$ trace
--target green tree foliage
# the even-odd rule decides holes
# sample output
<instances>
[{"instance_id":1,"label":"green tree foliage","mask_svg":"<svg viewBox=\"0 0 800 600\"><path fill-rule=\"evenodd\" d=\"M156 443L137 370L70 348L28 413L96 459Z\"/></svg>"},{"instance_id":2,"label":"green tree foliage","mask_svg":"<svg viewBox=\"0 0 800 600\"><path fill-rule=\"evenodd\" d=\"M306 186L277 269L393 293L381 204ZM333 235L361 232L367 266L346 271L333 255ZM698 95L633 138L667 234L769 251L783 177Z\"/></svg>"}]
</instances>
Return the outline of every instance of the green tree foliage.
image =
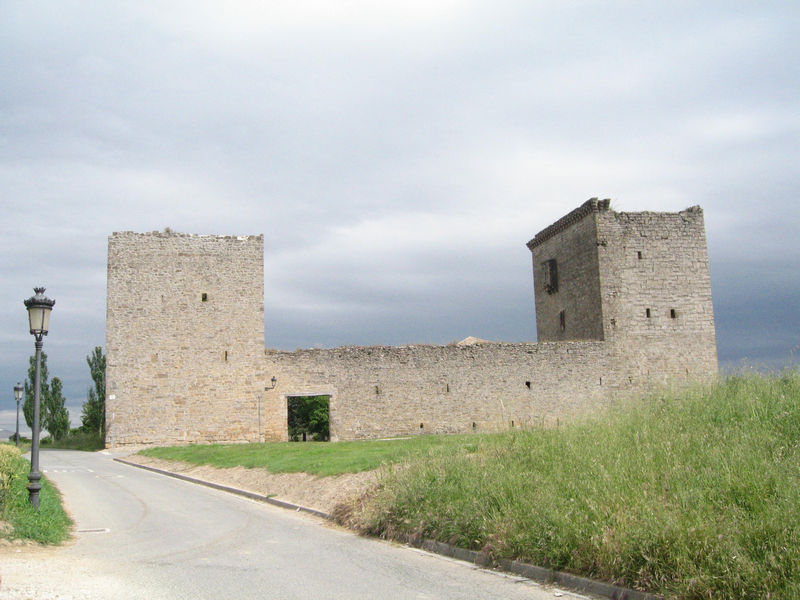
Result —
<instances>
[{"instance_id":1,"label":"green tree foliage","mask_svg":"<svg viewBox=\"0 0 800 600\"><path fill-rule=\"evenodd\" d=\"M82 422L81 429L87 432L96 433L102 437L105 433L105 372L106 358L101 346L96 346L86 359L94 385L88 389L87 400L83 405L81 418Z\"/></svg>"},{"instance_id":2,"label":"green tree foliage","mask_svg":"<svg viewBox=\"0 0 800 600\"><path fill-rule=\"evenodd\" d=\"M62 439L69 431L69 414L66 408L61 379L55 376L50 382L47 365L47 355L42 351L40 366L40 383L41 387L40 400L40 428L47 430L54 439ZM23 414L28 427L33 428L34 404L35 354L29 358L28 377L24 384L25 399L23 405Z\"/></svg>"},{"instance_id":3,"label":"green tree foliage","mask_svg":"<svg viewBox=\"0 0 800 600\"><path fill-rule=\"evenodd\" d=\"M48 393L44 398L42 410L42 425L50 434L54 440L61 440L69 433L70 427L69 413L65 405L65 399L62 392L62 382L58 377L54 377L50 383Z\"/></svg>"},{"instance_id":4,"label":"green tree foliage","mask_svg":"<svg viewBox=\"0 0 800 600\"><path fill-rule=\"evenodd\" d=\"M306 397L291 397L287 398L289 438L293 441L297 441L310 438L315 441L329 441L329 396L308 396Z\"/></svg>"},{"instance_id":5,"label":"green tree foliage","mask_svg":"<svg viewBox=\"0 0 800 600\"><path fill-rule=\"evenodd\" d=\"M25 421L29 428L33 429L34 403L35 358L35 355L29 358L28 378L24 383L24 400L22 409ZM43 403L44 398L49 391L47 360L47 353L41 352L40 371L41 393L40 401Z\"/></svg>"}]
</instances>

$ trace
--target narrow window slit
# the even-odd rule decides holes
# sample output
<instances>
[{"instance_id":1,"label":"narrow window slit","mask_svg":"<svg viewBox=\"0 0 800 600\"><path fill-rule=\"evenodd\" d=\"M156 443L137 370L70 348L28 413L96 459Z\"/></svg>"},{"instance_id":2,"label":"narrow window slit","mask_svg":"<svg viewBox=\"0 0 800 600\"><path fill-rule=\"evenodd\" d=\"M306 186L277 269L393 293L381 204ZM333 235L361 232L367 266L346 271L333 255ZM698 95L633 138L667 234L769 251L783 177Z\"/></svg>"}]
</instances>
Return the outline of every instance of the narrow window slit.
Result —
<instances>
[{"instance_id":1,"label":"narrow window slit","mask_svg":"<svg viewBox=\"0 0 800 600\"><path fill-rule=\"evenodd\" d=\"M543 280L545 291L549 294L555 294L558 290L558 268L556 259L550 259L542 263Z\"/></svg>"}]
</instances>

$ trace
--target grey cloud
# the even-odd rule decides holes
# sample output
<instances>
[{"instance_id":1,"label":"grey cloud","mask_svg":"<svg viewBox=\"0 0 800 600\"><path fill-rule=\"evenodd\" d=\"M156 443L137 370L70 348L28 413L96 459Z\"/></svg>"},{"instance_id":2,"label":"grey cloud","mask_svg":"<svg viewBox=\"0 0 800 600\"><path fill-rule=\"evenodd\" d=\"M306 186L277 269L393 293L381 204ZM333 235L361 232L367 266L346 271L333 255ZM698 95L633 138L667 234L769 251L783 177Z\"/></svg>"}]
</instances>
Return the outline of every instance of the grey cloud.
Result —
<instances>
[{"instance_id":1,"label":"grey cloud","mask_svg":"<svg viewBox=\"0 0 800 600\"><path fill-rule=\"evenodd\" d=\"M12 384L23 376L33 344L25 329L23 301L40 282L58 299L45 349L73 404L79 404L90 381L83 357L104 339L106 238L112 231L172 229L196 233L265 234L266 344L287 349L312 345L447 342L469 335L513 341L535 339L530 267L524 241L590 196L610 196L620 210L678 210L697 203L705 208L721 360L726 364L753 357L780 364L800 338L791 307L798 297L796 222L800 221L796 100L800 85L796 25L800 10L783 2L690 2L675 4L585 3L402 3L383 10L370 2L349 15L314 1L255 9L233 1L221 15L214 3L192 2L152 8L147 5L4 4L0 14L0 180L0 326L8 349L0 358L0 409L7 408Z\"/></svg>"}]
</instances>

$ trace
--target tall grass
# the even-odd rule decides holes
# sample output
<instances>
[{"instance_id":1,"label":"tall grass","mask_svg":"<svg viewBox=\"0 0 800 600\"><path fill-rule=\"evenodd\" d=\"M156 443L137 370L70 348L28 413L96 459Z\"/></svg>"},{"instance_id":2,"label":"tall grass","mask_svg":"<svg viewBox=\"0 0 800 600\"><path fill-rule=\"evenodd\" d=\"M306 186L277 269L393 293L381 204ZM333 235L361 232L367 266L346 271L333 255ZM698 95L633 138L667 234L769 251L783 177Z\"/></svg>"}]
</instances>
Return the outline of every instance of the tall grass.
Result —
<instances>
[{"instance_id":1,"label":"tall grass","mask_svg":"<svg viewBox=\"0 0 800 600\"><path fill-rule=\"evenodd\" d=\"M69 538L72 522L63 509L59 493L44 476L41 481L40 504L38 510L31 506L28 499L27 476L31 466L20 454L16 447L9 445L0 445L0 519L6 523L0 530L0 538L13 539L28 539L45 544L57 544Z\"/></svg>"},{"instance_id":2,"label":"tall grass","mask_svg":"<svg viewBox=\"0 0 800 600\"><path fill-rule=\"evenodd\" d=\"M474 443L431 454L400 469L386 470L380 488L351 515L351 523L365 532L399 540L422 536L489 552L496 558L516 558L678 598L800 598L800 373L771 377L732 377L715 387L653 397L629 405L600 419L565 427L474 437Z\"/></svg>"}]
</instances>

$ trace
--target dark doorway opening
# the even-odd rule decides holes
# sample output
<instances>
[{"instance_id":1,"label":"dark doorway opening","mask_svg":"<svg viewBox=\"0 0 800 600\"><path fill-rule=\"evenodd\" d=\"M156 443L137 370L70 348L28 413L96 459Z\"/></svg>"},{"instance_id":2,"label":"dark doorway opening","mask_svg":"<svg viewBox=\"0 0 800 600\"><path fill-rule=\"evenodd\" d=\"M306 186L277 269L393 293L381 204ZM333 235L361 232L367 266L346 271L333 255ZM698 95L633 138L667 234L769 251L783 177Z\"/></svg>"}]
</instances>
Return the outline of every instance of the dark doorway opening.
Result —
<instances>
[{"instance_id":1,"label":"dark doorway opening","mask_svg":"<svg viewBox=\"0 0 800 600\"><path fill-rule=\"evenodd\" d=\"M329 420L329 407L330 395L316 395L312 396L287 396L288 422L288 432L290 441L329 441L330 437Z\"/></svg>"}]
</instances>

